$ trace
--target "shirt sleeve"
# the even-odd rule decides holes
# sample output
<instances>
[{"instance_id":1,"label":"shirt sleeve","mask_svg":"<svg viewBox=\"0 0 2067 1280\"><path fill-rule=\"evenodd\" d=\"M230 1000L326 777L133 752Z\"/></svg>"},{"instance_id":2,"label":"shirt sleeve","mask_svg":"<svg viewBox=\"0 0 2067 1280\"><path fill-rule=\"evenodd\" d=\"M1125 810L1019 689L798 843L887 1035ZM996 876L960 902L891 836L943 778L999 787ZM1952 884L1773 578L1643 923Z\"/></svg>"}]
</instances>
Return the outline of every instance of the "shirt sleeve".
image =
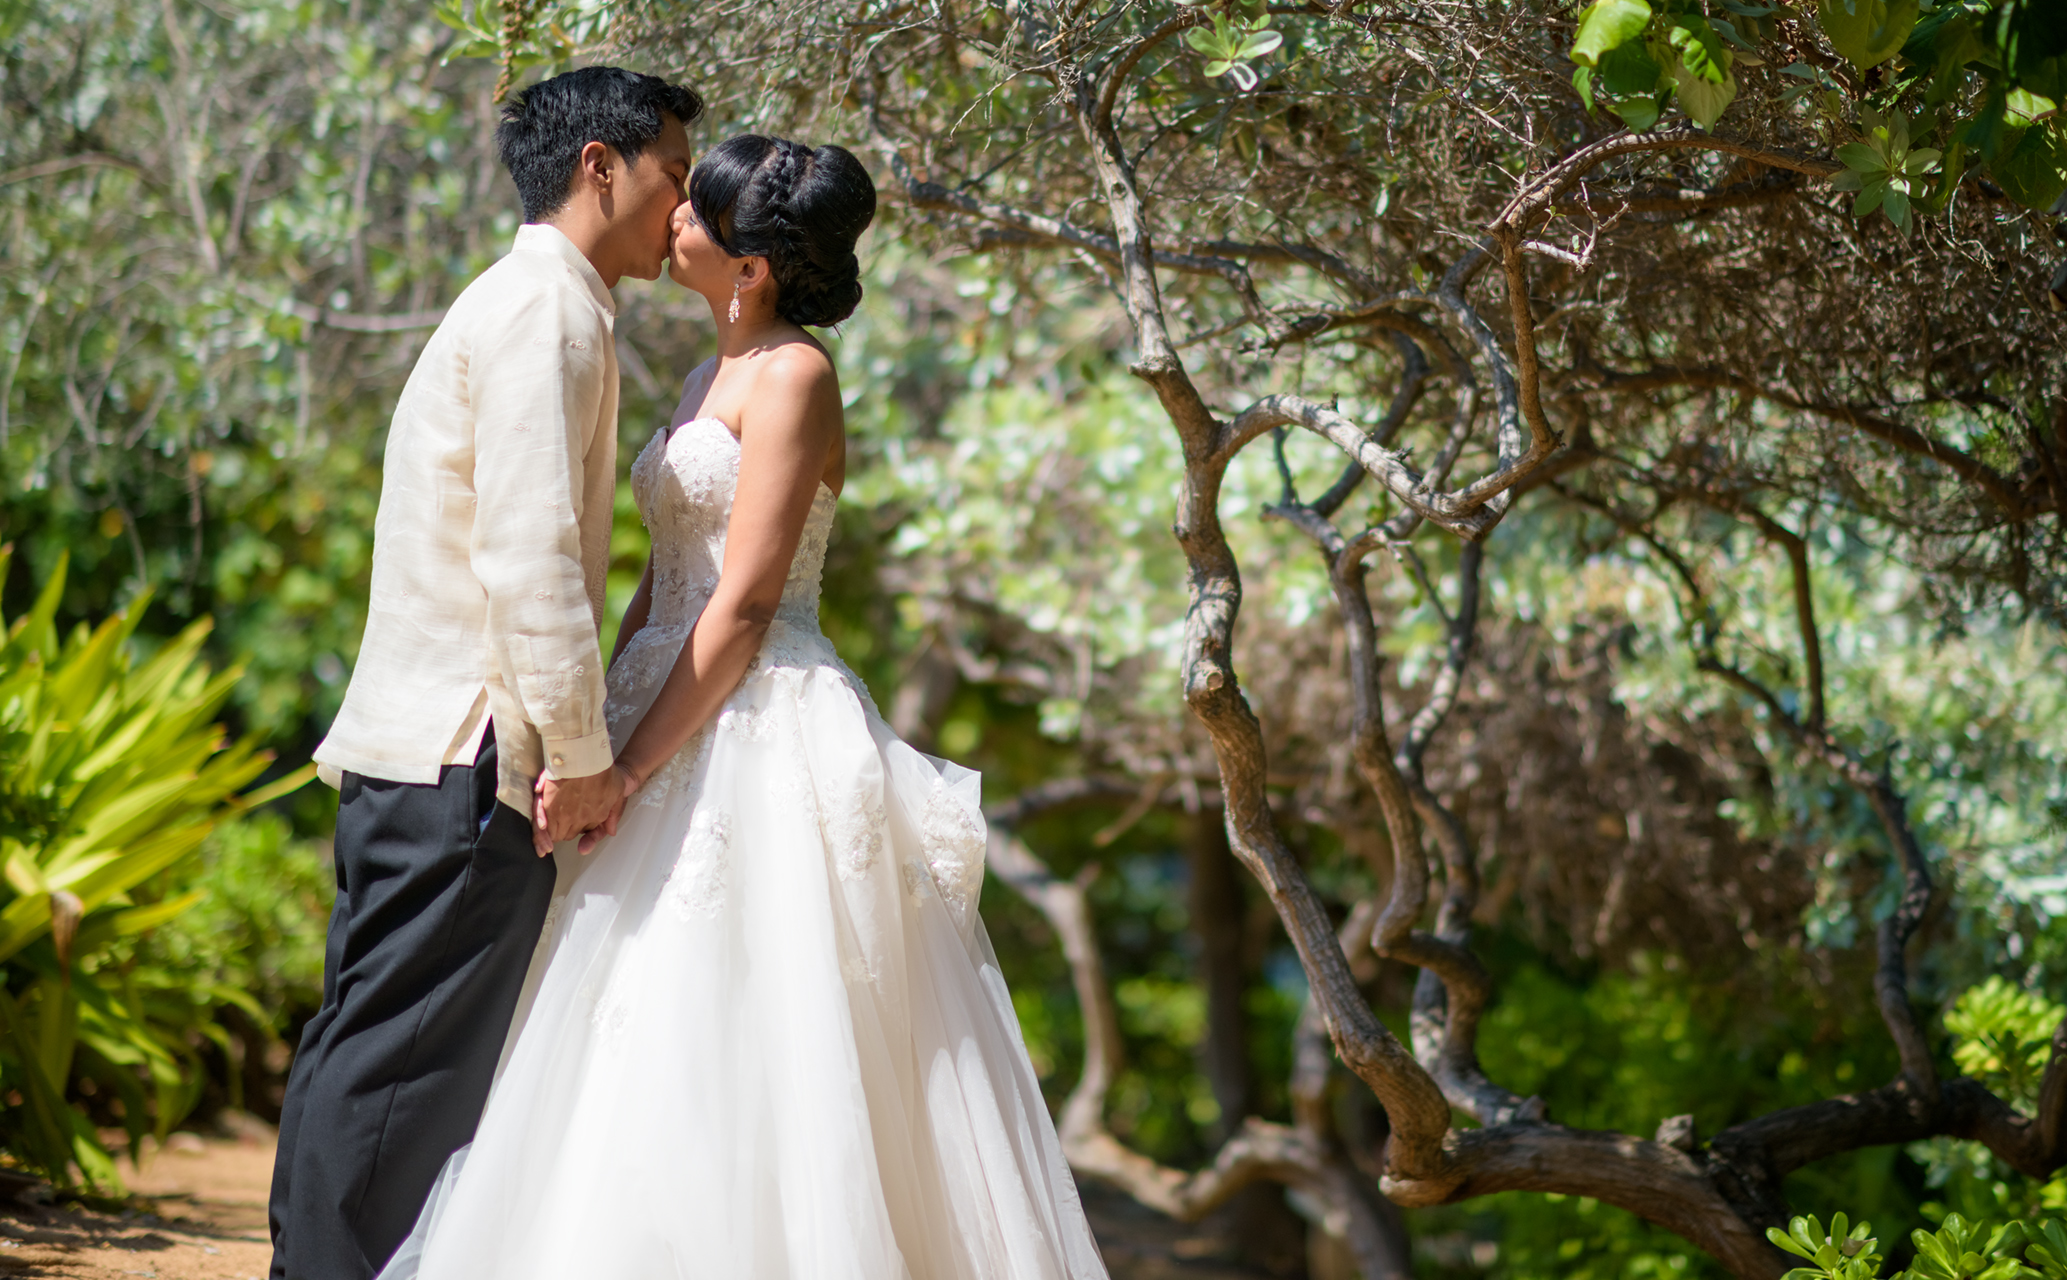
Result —
<instances>
[{"instance_id":1,"label":"shirt sleeve","mask_svg":"<svg viewBox=\"0 0 2067 1280\"><path fill-rule=\"evenodd\" d=\"M604 675L595 618L583 569L580 528L584 458L599 424L609 333L588 302L569 290L538 286L509 298L499 331L474 345L466 374L474 421L474 483L477 502L470 553L472 569L487 595L487 632L523 711L544 739L544 769L551 778L583 777L609 769L614 757L604 716Z\"/></svg>"}]
</instances>

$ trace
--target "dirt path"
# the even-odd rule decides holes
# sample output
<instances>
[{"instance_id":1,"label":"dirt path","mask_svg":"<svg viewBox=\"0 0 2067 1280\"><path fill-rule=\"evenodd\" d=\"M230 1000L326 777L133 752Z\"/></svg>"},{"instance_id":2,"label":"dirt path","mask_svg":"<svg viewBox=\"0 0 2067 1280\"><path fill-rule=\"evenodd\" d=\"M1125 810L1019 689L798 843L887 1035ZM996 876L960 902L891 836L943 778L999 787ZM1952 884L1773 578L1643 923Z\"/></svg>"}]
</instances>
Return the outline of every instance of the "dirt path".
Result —
<instances>
[{"instance_id":1,"label":"dirt path","mask_svg":"<svg viewBox=\"0 0 2067 1280\"><path fill-rule=\"evenodd\" d=\"M0 1203L0 1280L18 1277L65 1277L69 1280L120 1280L125 1277L155 1277L159 1280L263 1280L270 1261L265 1209L273 1155L273 1134L258 1121L242 1120L222 1135L174 1134L163 1150L148 1151L140 1169L124 1158L121 1168L129 1187L156 1208L113 1214L66 1206ZM1117 1194L1086 1185L1085 1204L1115 1280L1260 1280L1259 1274L1230 1264L1231 1242L1211 1228L1172 1223Z\"/></svg>"},{"instance_id":2,"label":"dirt path","mask_svg":"<svg viewBox=\"0 0 2067 1280\"><path fill-rule=\"evenodd\" d=\"M119 1214L93 1212L77 1207L0 1204L0 1278L49 1276L97 1280L152 1276L164 1280L258 1280L266 1275L269 1259L265 1206L273 1153L272 1133L257 1122L245 1122L225 1137L175 1133L163 1150L148 1151L140 1169L123 1158L120 1170L133 1191L155 1203L156 1213L133 1209Z\"/></svg>"}]
</instances>

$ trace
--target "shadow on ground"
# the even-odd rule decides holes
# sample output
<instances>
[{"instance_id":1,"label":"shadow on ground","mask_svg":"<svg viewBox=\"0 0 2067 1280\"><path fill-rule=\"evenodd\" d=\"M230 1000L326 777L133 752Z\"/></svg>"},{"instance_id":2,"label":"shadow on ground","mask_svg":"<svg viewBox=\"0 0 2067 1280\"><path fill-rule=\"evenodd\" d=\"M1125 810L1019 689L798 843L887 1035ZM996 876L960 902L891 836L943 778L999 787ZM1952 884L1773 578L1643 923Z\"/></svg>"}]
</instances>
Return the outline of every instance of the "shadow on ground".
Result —
<instances>
[{"instance_id":1,"label":"shadow on ground","mask_svg":"<svg viewBox=\"0 0 2067 1280\"><path fill-rule=\"evenodd\" d=\"M275 1135L262 1122L235 1116L211 1134L175 1133L161 1150L149 1144L139 1167L124 1157L120 1170L137 1199L123 1212L100 1212L75 1204L0 1203L0 1280L42 1276L92 1280L155 1277L159 1280L256 1280L266 1275L270 1257L265 1216ZM1181 1225L1155 1214L1120 1193L1087 1184L1083 1200L1114 1280L1266 1280L1265 1273L1240 1266L1238 1245L1225 1224Z\"/></svg>"}]
</instances>

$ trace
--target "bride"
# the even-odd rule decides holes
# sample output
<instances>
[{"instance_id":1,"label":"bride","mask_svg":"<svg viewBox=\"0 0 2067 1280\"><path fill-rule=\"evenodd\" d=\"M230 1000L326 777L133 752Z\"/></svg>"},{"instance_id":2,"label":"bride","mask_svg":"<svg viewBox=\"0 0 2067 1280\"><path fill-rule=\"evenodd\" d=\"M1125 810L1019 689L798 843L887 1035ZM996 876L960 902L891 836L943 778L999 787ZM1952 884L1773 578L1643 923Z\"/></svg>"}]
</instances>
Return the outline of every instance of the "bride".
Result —
<instances>
[{"instance_id":1,"label":"bride","mask_svg":"<svg viewBox=\"0 0 2067 1280\"><path fill-rule=\"evenodd\" d=\"M674 422L638 456L631 479L653 552L609 668L609 720L626 798L621 815L554 903L476 1140L454 1156L384 1280L662 1280L1081 1280L1105 1277L976 907L986 842L976 775L899 741L817 626L819 580L845 462L840 391L828 353L800 326L838 323L861 297L854 243L875 212L873 184L849 152L748 135L724 142L697 164L675 223L669 274L712 304L720 353L689 376Z\"/></svg>"}]
</instances>

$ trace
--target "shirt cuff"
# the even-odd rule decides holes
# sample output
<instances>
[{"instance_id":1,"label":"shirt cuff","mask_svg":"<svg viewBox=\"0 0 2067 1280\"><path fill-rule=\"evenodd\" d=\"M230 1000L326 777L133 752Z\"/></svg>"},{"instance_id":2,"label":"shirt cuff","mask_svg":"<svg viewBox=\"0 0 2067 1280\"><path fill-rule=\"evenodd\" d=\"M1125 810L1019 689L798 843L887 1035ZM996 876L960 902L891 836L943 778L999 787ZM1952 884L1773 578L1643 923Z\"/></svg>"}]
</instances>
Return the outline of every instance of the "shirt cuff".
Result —
<instances>
[{"instance_id":1,"label":"shirt cuff","mask_svg":"<svg viewBox=\"0 0 2067 1280\"><path fill-rule=\"evenodd\" d=\"M608 770L614 762L614 753L609 734L607 730L577 738L544 738L544 775L557 780L591 776Z\"/></svg>"}]
</instances>

